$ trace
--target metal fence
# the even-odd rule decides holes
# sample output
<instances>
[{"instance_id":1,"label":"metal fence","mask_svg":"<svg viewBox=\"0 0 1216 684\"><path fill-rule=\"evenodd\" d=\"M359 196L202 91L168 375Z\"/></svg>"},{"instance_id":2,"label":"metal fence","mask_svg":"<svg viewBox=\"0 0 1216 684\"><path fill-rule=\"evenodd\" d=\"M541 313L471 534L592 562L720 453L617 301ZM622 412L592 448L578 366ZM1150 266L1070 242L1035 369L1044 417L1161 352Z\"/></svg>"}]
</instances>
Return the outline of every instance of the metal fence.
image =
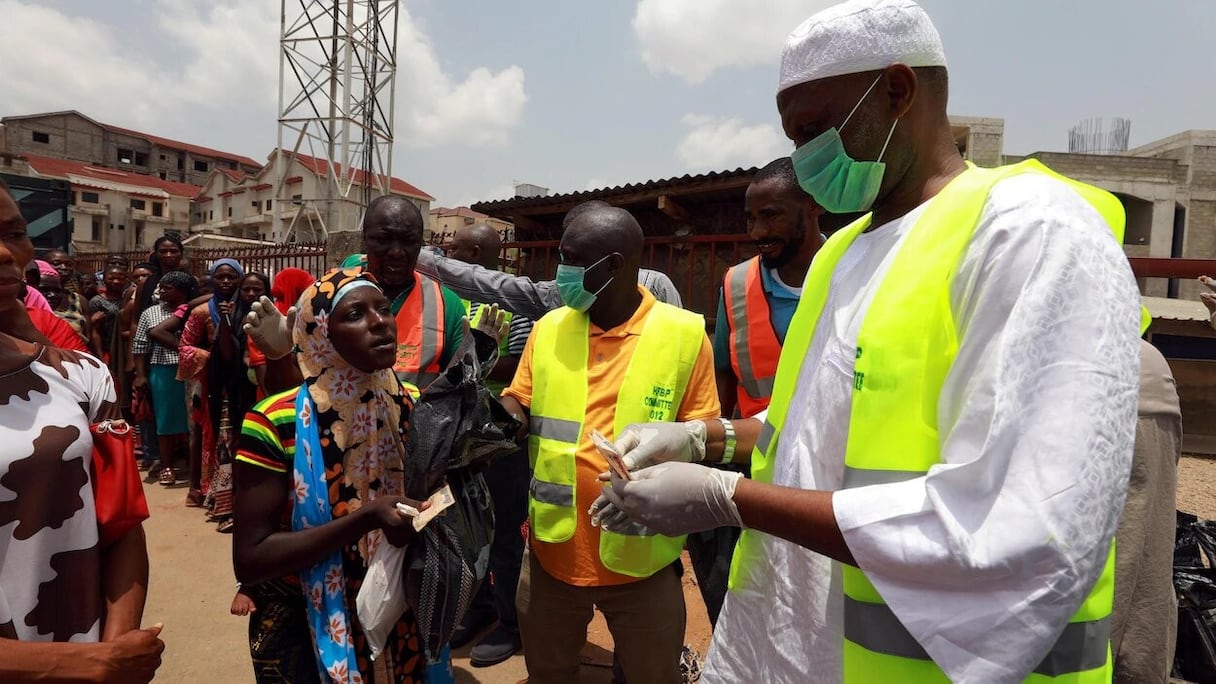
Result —
<instances>
[{"instance_id":1,"label":"metal fence","mask_svg":"<svg viewBox=\"0 0 1216 684\"><path fill-rule=\"evenodd\" d=\"M756 250L750 237L746 234L702 235L683 237L653 237L644 239L643 267L662 272L669 276L680 293L684 308L704 314L711 330L715 322L719 293L726 269L755 255ZM517 273L538 280L554 279L558 262L558 240L503 243L504 254L515 258L504 259L504 266Z\"/></svg>"},{"instance_id":2,"label":"metal fence","mask_svg":"<svg viewBox=\"0 0 1216 684\"><path fill-rule=\"evenodd\" d=\"M323 273L327 268L326 242L312 242L235 247L199 248L189 246L185 248L182 269L196 276L206 275L211 264L220 258L231 258L241 263L246 272L258 271L272 277L280 270L289 267L300 268L314 274ZM81 272L95 272L103 269L106 259L111 256L121 256L127 259L130 266L147 261L150 255L145 251L114 253L80 253L76 255L77 270Z\"/></svg>"}]
</instances>

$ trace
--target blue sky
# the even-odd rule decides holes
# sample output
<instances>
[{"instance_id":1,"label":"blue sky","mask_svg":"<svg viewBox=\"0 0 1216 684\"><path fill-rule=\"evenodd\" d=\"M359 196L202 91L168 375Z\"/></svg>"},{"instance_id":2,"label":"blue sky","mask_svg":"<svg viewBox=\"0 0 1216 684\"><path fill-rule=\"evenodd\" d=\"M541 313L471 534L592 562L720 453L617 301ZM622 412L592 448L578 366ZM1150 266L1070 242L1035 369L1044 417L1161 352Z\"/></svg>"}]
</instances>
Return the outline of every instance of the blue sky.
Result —
<instances>
[{"instance_id":1,"label":"blue sky","mask_svg":"<svg viewBox=\"0 0 1216 684\"><path fill-rule=\"evenodd\" d=\"M450 205L506 196L514 180L566 191L760 163L787 151L773 104L777 61L785 36L799 21L827 3L811 0L647 0L604 2L419 0L401 3L395 172ZM0 115L73 108L107 122L262 158L275 146L279 3L272 0L0 0ZM1189 128L1216 128L1216 104L1210 36L1216 29L1216 4L1207 0L1020 0L1016 2L923 0L942 36L950 63L952 114L1005 118L1007 154L1066 149L1068 128L1086 117L1131 118L1133 146Z\"/></svg>"}]
</instances>

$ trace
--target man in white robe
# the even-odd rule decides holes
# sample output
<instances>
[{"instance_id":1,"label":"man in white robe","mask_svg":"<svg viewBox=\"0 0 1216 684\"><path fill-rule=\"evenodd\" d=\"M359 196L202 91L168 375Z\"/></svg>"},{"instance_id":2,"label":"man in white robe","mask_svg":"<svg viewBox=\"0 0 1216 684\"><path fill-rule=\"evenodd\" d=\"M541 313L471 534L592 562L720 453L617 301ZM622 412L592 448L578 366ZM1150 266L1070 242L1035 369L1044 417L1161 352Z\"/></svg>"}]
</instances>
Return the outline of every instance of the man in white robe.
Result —
<instances>
[{"instance_id":1,"label":"man in white robe","mask_svg":"<svg viewBox=\"0 0 1216 684\"><path fill-rule=\"evenodd\" d=\"M876 193L840 186L834 196L803 164L799 181L827 210L872 211L871 229L857 236L831 272L828 296L808 347L782 349L802 362L778 439L771 485L685 461L747 460L766 420L650 424L619 442L636 474L629 483L615 477L591 512L595 521L610 528L631 519L664 534L686 533L728 524L758 531L761 551L729 593L711 645L703 682L838 682L844 680L842 564L859 567L917 644L953 682L1017 682L1037 669L1102 573L1126 493L1137 416L1139 293L1125 257L1103 216L1065 181L1040 173L1017 174L993 185L949 287L949 309L958 334L958 350L936 401L940 461L919 478L845 489L845 456L854 394L858 331L882 280L912 227L946 185L967 170L953 140L946 111L946 70L939 37L928 18L911 0L856 0L825 10L794 30L785 49L777 101L786 135L800 147L836 126L849 159L884 161ZM852 427L882 431L882 423Z\"/></svg>"}]
</instances>

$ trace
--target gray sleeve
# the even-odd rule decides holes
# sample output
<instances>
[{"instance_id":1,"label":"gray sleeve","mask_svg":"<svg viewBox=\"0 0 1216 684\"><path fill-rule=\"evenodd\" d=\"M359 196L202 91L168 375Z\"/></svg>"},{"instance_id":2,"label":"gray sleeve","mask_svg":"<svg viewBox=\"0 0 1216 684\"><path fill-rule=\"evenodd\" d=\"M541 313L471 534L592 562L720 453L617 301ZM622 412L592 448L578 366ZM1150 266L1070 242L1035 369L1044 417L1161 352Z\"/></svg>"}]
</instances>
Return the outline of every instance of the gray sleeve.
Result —
<instances>
[{"instance_id":1,"label":"gray sleeve","mask_svg":"<svg viewBox=\"0 0 1216 684\"><path fill-rule=\"evenodd\" d=\"M638 277L640 285L647 288L657 300L682 309L682 301L679 293L674 284L665 273L648 269L640 269Z\"/></svg>"},{"instance_id":2,"label":"gray sleeve","mask_svg":"<svg viewBox=\"0 0 1216 684\"><path fill-rule=\"evenodd\" d=\"M419 256L416 268L419 272L437 279L462 298L471 301L496 304L514 314L538 320L550 310L561 307L562 303L554 281L534 282L526 277L512 275L446 257L431 254L424 250Z\"/></svg>"}]
</instances>

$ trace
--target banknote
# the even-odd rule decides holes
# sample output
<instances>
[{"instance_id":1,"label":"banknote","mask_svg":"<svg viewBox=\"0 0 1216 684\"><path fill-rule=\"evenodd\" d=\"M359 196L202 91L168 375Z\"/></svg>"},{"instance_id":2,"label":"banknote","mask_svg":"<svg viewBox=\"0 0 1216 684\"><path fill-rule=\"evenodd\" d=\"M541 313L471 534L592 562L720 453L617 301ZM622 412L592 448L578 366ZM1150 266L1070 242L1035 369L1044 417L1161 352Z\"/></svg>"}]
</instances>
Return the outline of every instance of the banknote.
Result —
<instances>
[{"instance_id":1,"label":"banknote","mask_svg":"<svg viewBox=\"0 0 1216 684\"><path fill-rule=\"evenodd\" d=\"M419 512L417 516L413 518L413 525L416 531L420 531L433 519L443 513L442 512L455 503L454 495L452 493L449 485L445 484L444 487L436 491L428 498L429 506Z\"/></svg>"},{"instance_id":2,"label":"banknote","mask_svg":"<svg viewBox=\"0 0 1216 684\"><path fill-rule=\"evenodd\" d=\"M624 480L633 480L625 464L621 455L613 443L597 430L593 429L590 432L590 437L593 443L604 457L608 463L609 468L620 478Z\"/></svg>"}]
</instances>

